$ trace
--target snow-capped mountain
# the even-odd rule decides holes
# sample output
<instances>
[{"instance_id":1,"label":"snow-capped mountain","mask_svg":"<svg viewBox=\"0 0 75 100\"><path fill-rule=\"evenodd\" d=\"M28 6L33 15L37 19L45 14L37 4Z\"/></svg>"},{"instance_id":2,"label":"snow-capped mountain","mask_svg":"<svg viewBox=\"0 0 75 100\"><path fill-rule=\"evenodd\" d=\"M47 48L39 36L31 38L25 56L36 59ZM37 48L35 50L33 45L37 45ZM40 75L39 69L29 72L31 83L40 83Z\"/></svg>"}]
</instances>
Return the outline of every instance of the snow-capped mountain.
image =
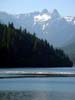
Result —
<instances>
[{"instance_id":1,"label":"snow-capped mountain","mask_svg":"<svg viewBox=\"0 0 75 100\"><path fill-rule=\"evenodd\" d=\"M65 19L65 20L70 23L75 24L75 17L69 16L67 16L63 18Z\"/></svg>"},{"instance_id":2,"label":"snow-capped mountain","mask_svg":"<svg viewBox=\"0 0 75 100\"><path fill-rule=\"evenodd\" d=\"M0 12L0 22L3 23L8 24L9 22L13 22L15 27L19 28L20 26L24 29L25 28L32 33L34 33L35 32L38 37L45 39L51 44L53 44L55 46L61 46L66 43L70 40L71 40L72 37L75 37L75 17L73 16L74 17L70 16L62 17L61 16L57 10L55 8L54 11L52 13L50 12L46 9L45 9L40 12L35 12L31 13L23 14L12 15L4 12Z\"/></svg>"}]
</instances>

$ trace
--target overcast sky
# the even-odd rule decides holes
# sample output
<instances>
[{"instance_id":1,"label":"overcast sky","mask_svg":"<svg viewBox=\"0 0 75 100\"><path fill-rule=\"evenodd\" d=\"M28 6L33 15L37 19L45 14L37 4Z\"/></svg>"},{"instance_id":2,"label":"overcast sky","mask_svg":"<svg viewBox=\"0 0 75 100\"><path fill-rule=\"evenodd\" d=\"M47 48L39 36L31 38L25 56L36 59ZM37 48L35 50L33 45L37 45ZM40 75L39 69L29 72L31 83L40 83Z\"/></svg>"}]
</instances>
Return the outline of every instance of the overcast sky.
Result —
<instances>
[{"instance_id":1,"label":"overcast sky","mask_svg":"<svg viewBox=\"0 0 75 100\"><path fill-rule=\"evenodd\" d=\"M75 0L0 0L0 11L4 11L12 14L25 13L36 11L40 11L45 8L46 8L51 12L54 10L52 9L57 9L62 16L67 16L72 15L70 16L75 16Z\"/></svg>"}]
</instances>

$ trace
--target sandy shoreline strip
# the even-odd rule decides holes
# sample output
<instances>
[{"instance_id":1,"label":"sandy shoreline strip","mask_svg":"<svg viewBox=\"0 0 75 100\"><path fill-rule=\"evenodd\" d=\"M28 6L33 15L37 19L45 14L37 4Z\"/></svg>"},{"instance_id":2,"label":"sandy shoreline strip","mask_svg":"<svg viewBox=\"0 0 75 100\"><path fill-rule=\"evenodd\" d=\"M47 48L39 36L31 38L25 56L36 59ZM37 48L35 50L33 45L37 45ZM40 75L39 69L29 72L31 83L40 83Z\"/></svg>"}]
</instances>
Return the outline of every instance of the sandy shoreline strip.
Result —
<instances>
[{"instance_id":1,"label":"sandy shoreline strip","mask_svg":"<svg viewBox=\"0 0 75 100\"><path fill-rule=\"evenodd\" d=\"M4 72L0 72L0 79L5 78L27 78L30 77L28 78L33 77L75 77L75 72L32 72L18 71L5 71L7 72L2 71Z\"/></svg>"}]
</instances>

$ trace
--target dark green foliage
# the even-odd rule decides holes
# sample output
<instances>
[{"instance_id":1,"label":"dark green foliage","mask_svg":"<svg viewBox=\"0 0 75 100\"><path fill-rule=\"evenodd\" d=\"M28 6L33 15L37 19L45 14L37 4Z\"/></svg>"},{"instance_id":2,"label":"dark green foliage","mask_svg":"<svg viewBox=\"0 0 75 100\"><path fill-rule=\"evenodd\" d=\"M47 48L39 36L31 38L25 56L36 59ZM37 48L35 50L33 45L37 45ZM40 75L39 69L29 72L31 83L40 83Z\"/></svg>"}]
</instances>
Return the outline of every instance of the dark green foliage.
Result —
<instances>
[{"instance_id":1,"label":"dark green foliage","mask_svg":"<svg viewBox=\"0 0 75 100\"><path fill-rule=\"evenodd\" d=\"M29 32L27 32L26 28L25 30L19 29L15 29L13 25L13 23L12 23L7 26L2 24L0 24L0 67L11 67L9 68L14 67L69 67L73 65L73 64L70 60L67 55L65 55L63 51L58 49L54 49L52 45L48 45L50 44L45 40L45 41L36 37L35 32L32 36Z\"/></svg>"}]
</instances>

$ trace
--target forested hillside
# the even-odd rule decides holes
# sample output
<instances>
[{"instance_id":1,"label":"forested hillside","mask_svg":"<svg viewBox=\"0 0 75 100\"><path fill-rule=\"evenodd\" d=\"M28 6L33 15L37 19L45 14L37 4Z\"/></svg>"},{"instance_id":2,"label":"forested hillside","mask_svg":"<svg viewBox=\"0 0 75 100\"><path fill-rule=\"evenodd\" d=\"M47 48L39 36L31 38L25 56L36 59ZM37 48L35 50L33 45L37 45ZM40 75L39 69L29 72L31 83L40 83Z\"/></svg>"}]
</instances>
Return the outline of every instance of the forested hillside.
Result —
<instances>
[{"instance_id":1,"label":"forested hillside","mask_svg":"<svg viewBox=\"0 0 75 100\"><path fill-rule=\"evenodd\" d=\"M28 33L26 29L22 30L21 28L19 29L14 28L14 27L13 23L12 23L7 26L2 24L0 24L0 67L11 67L9 68L14 67L71 67L73 65L72 61L70 61L69 57L66 55L65 55L63 51L59 49L54 49L52 45L51 45L45 40L40 39L36 37L35 32L32 36L29 32Z\"/></svg>"}]
</instances>

